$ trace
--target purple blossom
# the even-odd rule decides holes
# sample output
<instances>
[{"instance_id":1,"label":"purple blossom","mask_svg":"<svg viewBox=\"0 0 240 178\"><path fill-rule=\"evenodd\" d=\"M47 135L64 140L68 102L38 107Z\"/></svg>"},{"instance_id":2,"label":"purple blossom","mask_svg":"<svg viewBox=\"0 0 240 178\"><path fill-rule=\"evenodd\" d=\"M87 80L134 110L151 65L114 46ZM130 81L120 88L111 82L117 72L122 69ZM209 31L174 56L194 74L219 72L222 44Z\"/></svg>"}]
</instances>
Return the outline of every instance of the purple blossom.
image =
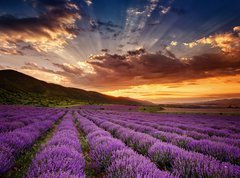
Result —
<instances>
[{"instance_id":1,"label":"purple blossom","mask_svg":"<svg viewBox=\"0 0 240 178\"><path fill-rule=\"evenodd\" d=\"M149 157L157 164L161 167L165 167L165 169L169 170L180 176L193 177L236 177L240 176L240 167L232 165L229 163L222 163L212 158L201 154L185 151L175 146L170 145L166 143L158 142L157 141L149 150Z\"/></svg>"},{"instance_id":2,"label":"purple blossom","mask_svg":"<svg viewBox=\"0 0 240 178\"><path fill-rule=\"evenodd\" d=\"M139 155L135 152L127 148L119 150L118 150L113 153L111 165L108 167L107 172L107 177L112 177L110 178L119 177L127 177L132 178L139 177L143 177L160 178L158 177L167 178L171 178L175 177L169 174L171 173L167 172L161 171L158 169L156 167L149 159L147 159L143 156Z\"/></svg>"}]
</instances>

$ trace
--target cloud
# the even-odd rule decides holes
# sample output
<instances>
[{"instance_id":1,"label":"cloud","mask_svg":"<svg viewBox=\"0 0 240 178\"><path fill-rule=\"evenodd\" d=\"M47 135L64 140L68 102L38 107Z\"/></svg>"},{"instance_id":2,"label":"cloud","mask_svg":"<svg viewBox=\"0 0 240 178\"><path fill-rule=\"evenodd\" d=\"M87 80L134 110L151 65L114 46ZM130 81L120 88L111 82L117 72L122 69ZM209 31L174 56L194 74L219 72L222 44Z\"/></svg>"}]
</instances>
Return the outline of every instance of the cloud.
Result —
<instances>
[{"instance_id":1,"label":"cloud","mask_svg":"<svg viewBox=\"0 0 240 178\"><path fill-rule=\"evenodd\" d=\"M106 32L106 33L108 32L113 33L117 31L122 29L123 28L119 25L115 24L111 21L103 22L105 21L98 20L96 21L92 19L91 18L89 22L90 26L90 30L92 31L96 31L97 30L104 33Z\"/></svg>"},{"instance_id":2,"label":"cloud","mask_svg":"<svg viewBox=\"0 0 240 178\"><path fill-rule=\"evenodd\" d=\"M240 75L240 59L236 57L227 55L222 53L214 54L204 54L192 57L191 59L185 60L178 59L172 52L168 51L164 53L160 52L152 53L146 52L146 50L141 48L141 49L129 51L124 55L106 53L98 55L93 55L83 64L77 66L69 64L60 64L54 63L53 65L57 68L55 71L44 68L41 68L35 65L28 65L23 68L31 68L34 70L39 70L55 74L60 75L74 85L80 87L84 86L90 88L97 88L101 90L108 89L114 89L145 84L153 84L176 83L214 77L229 76Z\"/></svg>"},{"instance_id":3,"label":"cloud","mask_svg":"<svg viewBox=\"0 0 240 178\"><path fill-rule=\"evenodd\" d=\"M33 62L26 62L24 66L21 67L21 69L38 70L44 72L46 72L54 74L61 75L66 77L67 76L71 77L73 75L81 76L84 72L81 68L75 66L70 64L64 63L63 64L53 63L53 67L54 66L62 70L57 70L47 69L49 68L39 66L37 63Z\"/></svg>"},{"instance_id":4,"label":"cloud","mask_svg":"<svg viewBox=\"0 0 240 178\"><path fill-rule=\"evenodd\" d=\"M53 65L63 70L63 72L67 74L71 74L81 76L83 74L83 70L82 69L77 67L73 65L64 63L64 64L53 63ZM58 73L61 74L61 72Z\"/></svg>"},{"instance_id":5,"label":"cloud","mask_svg":"<svg viewBox=\"0 0 240 178\"><path fill-rule=\"evenodd\" d=\"M147 52L146 51L144 48L141 48L139 49L127 51L127 54L130 56L134 56L141 55Z\"/></svg>"},{"instance_id":6,"label":"cloud","mask_svg":"<svg viewBox=\"0 0 240 178\"><path fill-rule=\"evenodd\" d=\"M128 84L159 83L176 82L194 79L203 78L226 75L234 75L240 73L240 60L235 58L234 59L228 56L221 54L206 54L198 56L194 56L191 60L184 61L177 59L173 56L166 56L159 52L157 53L142 53L136 52L136 54L133 53L124 55L114 55L106 54L94 56L87 62L93 66L99 79L101 78L101 82L110 85L119 85L121 86L121 82ZM103 81L105 77L107 80ZM115 81L119 82L116 84Z\"/></svg>"},{"instance_id":7,"label":"cloud","mask_svg":"<svg viewBox=\"0 0 240 178\"><path fill-rule=\"evenodd\" d=\"M92 19L90 19L89 22L90 27L90 31L94 31L98 29L98 25L96 21Z\"/></svg>"},{"instance_id":8,"label":"cloud","mask_svg":"<svg viewBox=\"0 0 240 178\"><path fill-rule=\"evenodd\" d=\"M121 44L117 46L120 48L123 48L125 46Z\"/></svg>"},{"instance_id":9,"label":"cloud","mask_svg":"<svg viewBox=\"0 0 240 178\"><path fill-rule=\"evenodd\" d=\"M188 43L184 43L184 45L190 47L188 48L192 48L201 44L202 45L209 45L212 47L218 48L223 52L227 54L234 55L238 55L240 52L240 26L236 26L238 27L234 27L232 32L230 32L219 34L212 35L208 37L204 37L193 42Z\"/></svg>"},{"instance_id":10,"label":"cloud","mask_svg":"<svg viewBox=\"0 0 240 178\"><path fill-rule=\"evenodd\" d=\"M233 28L233 31L238 32L238 36L240 36L239 31L240 33L240 26L237 26Z\"/></svg>"},{"instance_id":11,"label":"cloud","mask_svg":"<svg viewBox=\"0 0 240 178\"><path fill-rule=\"evenodd\" d=\"M161 12L163 14L167 14L171 9L171 7L169 5L168 7L160 6Z\"/></svg>"},{"instance_id":12,"label":"cloud","mask_svg":"<svg viewBox=\"0 0 240 178\"><path fill-rule=\"evenodd\" d=\"M85 0L86 3L89 7L92 3L92 0Z\"/></svg>"},{"instance_id":13,"label":"cloud","mask_svg":"<svg viewBox=\"0 0 240 178\"><path fill-rule=\"evenodd\" d=\"M196 42L191 42L189 43L183 43L184 45L190 47L188 48L192 48L198 45L198 43Z\"/></svg>"},{"instance_id":14,"label":"cloud","mask_svg":"<svg viewBox=\"0 0 240 178\"><path fill-rule=\"evenodd\" d=\"M148 23L149 26L153 26L160 25L162 23L158 20L151 22Z\"/></svg>"},{"instance_id":15,"label":"cloud","mask_svg":"<svg viewBox=\"0 0 240 178\"><path fill-rule=\"evenodd\" d=\"M109 49L105 49L107 48L100 50L103 52L109 52Z\"/></svg>"},{"instance_id":16,"label":"cloud","mask_svg":"<svg viewBox=\"0 0 240 178\"><path fill-rule=\"evenodd\" d=\"M5 53L14 54L19 54L15 52L19 50L19 47L24 43L29 45L34 49L39 52L45 52L57 50L61 49L67 44L67 40L75 38L77 32L75 24L76 20L80 18L79 14L79 10L77 6L73 3L69 1L65 0L56 1L56 0L51 1L49 0L28 0L27 2L34 8L39 12L39 15L32 17L17 18L17 17L10 15L6 15L0 16L0 40L2 44L1 47L1 51Z\"/></svg>"},{"instance_id":17,"label":"cloud","mask_svg":"<svg viewBox=\"0 0 240 178\"><path fill-rule=\"evenodd\" d=\"M102 39L109 39L116 40L116 39L120 34L123 27L120 25L116 24L111 21L105 21L90 19L89 22L89 30L92 32L99 32L97 33L101 34Z\"/></svg>"},{"instance_id":18,"label":"cloud","mask_svg":"<svg viewBox=\"0 0 240 178\"><path fill-rule=\"evenodd\" d=\"M177 46L178 42L176 41L171 41L170 45L173 46Z\"/></svg>"},{"instance_id":19,"label":"cloud","mask_svg":"<svg viewBox=\"0 0 240 178\"><path fill-rule=\"evenodd\" d=\"M182 8L174 7L172 6L174 2L174 0L170 1L168 1L168 4L164 6L162 5L159 6L160 12L160 14L164 14L165 15L171 12L176 14L180 16L186 14L186 10Z\"/></svg>"},{"instance_id":20,"label":"cloud","mask_svg":"<svg viewBox=\"0 0 240 178\"><path fill-rule=\"evenodd\" d=\"M20 51L15 49L10 49L0 48L0 54L9 55L21 55L22 57L23 53L23 52Z\"/></svg>"},{"instance_id":21,"label":"cloud","mask_svg":"<svg viewBox=\"0 0 240 178\"><path fill-rule=\"evenodd\" d=\"M122 27L116 24L115 24L112 22L111 21L105 22L98 20L97 23L99 26L105 26L111 28L117 28L121 29Z\"/></svg>"},{"instance_id":22,"label":"cloud","mask_svg":"<svg viewBox=\"0 0 240 178\"><path fill-rule=\"evenodd\" d=\"M39 67L37 63L33 62L26 62L24 66L21 67L21 69L34 70L38 70L44 72L57 74L58 73L54 73L56 72L52 70L44 67Z\"/></svg>"},{"instance_id":23,"label":"cloud","mask_svg":"<svg viewBox=\"0 0 240 178\"><path fill-rule=\"evenodd\" d=\"M100 55L92 55L87 62L86 62L94 72L88 74L80 67L68 64L58 64L54 63L53 65L62 70L58 71L49 71L45 68L40 68L35 65L28 64L23 68L30 67L36 69L61 75L76 84L81 84L87 86L97 87L101 88L122 87L130 85L135 85L153 83L171 83L210 77L240 74L240 60L223 54L205 54L193 57L192 59L186 60L177 59L174 54L169 51L167 55L160 52L154 53L147 53L143 48L135 51L130 51L126 54L122 55L105 53Z\"/></svg>"},{"instance_id":24,"label":"cloud","mask_svg":"<svg viewBox=\"0 0 240 178\"><path fill-rule=\"evenodd\" d=\"M144 29L147 24L148 21L152 15L154 11L158 6L159 0L148 0L148 4L141 9L139 8L128 8L127 10L127 14L123 32L123 36L121 36L123 39L128 40L135 41L140 37L141 33Z\"/></svg>"}]
</instances>

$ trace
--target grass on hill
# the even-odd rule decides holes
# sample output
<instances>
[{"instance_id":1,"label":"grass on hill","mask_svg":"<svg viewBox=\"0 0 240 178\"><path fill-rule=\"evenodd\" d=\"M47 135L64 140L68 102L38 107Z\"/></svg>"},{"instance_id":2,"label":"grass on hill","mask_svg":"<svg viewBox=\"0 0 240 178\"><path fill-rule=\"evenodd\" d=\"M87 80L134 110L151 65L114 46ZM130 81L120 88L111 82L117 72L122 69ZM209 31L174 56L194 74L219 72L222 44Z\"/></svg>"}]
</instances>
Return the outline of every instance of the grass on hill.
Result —
<instances>
[{"instance_id":1,"label":"grass on hill","mask_svg":"<svg viewBox=\"0 0 240 178\"><path fill-rule=\"evenodd\" d=\"M30 93L20 92L22 91L13 92L7 91L3 89L0 89L0 103L3 104L10 104L29 105L37 106L50 107L66 107L68 106L85 104L88 102L82 102L68 98L60 97L53 97L45 96L41 94Z\"/></svg>"}]
</instances>

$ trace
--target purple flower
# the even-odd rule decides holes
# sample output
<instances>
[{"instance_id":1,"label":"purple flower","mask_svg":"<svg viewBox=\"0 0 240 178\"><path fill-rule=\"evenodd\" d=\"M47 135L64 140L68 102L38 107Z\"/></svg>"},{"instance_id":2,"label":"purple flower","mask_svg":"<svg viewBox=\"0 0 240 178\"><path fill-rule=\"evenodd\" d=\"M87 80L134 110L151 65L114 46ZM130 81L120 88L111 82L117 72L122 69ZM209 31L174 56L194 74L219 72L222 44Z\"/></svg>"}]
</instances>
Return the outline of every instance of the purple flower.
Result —
<instances>
[{"instance_id":1,"label":"purple flower","mask_svg":"<svg viewBox=\"0 0 240 178\"><path fill-rule=\"evenodd\" d=\"M158 177L166 178L170 178L174 177L167 172L161 171L148 159L147 159L143 156L139 155L131 149L126 148L124 149L118 150L113 153L111 165L108 167L107 172L107 177L112 177L110 178L119 177L127 177L132 178L139 177L143 177L160 178Z\"/></svg>"}]
</instances>

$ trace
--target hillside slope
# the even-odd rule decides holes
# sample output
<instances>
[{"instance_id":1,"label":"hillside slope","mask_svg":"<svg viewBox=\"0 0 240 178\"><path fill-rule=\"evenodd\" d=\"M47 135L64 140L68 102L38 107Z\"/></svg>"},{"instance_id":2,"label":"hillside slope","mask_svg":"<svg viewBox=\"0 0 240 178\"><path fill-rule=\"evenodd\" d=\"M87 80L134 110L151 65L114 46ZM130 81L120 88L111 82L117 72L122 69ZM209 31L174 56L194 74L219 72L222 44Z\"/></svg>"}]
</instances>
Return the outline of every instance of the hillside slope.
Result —
<instances>
[{"instance_id":1,"label":"hillside slope","mask_svg":"<svg viewBox=\"0 0 240 178\"><path fill-rule=\"evenodd\" d=\"M119 97L114 97L106 95L96 92L92 91L88 91L80 89L64 87L63 86L49 83L39 80L24 74L13 70L0 70L0 103L5 104L25 104L45 106L68 105L81 103L96 104L121 104L140 105L144 103L140 101L129 98Z\"/></svg>"},{"instance_id":2,"label":"hillside slope","mask_svg":"<svg viewBox=\"0 0 240 178\"><path fill-rule=\"evenodd\" d=\"M212 106L221 107L227 107L229 108L234 107L232 108L236 107L240 107L240 98L232 98L230 99L222 99L210 101L204 102L200 104L205 105Z\"/></svg>"}]
</instances>

